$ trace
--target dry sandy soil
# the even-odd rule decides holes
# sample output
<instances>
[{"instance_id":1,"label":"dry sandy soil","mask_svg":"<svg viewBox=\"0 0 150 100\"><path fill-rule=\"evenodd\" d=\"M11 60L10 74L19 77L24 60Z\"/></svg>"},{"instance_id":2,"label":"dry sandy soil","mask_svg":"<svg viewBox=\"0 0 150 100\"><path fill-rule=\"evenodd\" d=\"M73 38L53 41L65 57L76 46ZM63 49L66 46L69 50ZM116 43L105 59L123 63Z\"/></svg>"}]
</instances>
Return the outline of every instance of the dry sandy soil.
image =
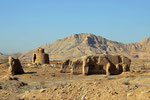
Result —
<instances>
[{"instance_id":1,"label":"dry sandy soil","mask_svg":"<svg viewBox=\"0 0 150 100\"><path fill-rule=\"evenodd\" d=\"M119 75L108 76L101 74L103 75L90 75L86 76L78 75L72 75L68 73L59 73L60 68L56 67L51 67L50 65L34 66L36 65L27 64L23 65L24 67L25 74L19 75L11 76L7 74L7 64L3 65L0 65L0 100L150 100L150 66L141 66L137 63L133 63L131 66L131 72L123 73Z\"/></svg>"}]
</instances>

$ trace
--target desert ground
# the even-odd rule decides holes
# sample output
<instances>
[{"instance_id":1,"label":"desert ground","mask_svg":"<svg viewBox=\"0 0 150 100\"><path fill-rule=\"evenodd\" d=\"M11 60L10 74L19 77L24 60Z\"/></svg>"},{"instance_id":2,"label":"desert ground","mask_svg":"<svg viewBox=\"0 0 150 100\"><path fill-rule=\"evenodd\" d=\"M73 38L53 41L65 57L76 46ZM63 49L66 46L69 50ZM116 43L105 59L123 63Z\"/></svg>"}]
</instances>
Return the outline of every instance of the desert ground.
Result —
<instances>
[{"instance_id":1,"label":"desert ground","mask_svg":"<svg viewBox=\"0 0 150 100\"><path fill-rule=\"evenodd\" d=\"M86 76L80 75L72 75L68 73L60 73L60 65L49 64L39 65L34 65L27 63L23 63L22 65L24 69L25 73L26 74L18 75L13 75L15 76L8 75L8 64L1 64L0 67L0 100L150 100L150 62L148 61L142 61L134 60L136 61L132 61L131 67L131 71L130 72L126 72L119 75L113 75L107 76L103 74L97 75L90 75Z\"/></svg>"}]
</instances>

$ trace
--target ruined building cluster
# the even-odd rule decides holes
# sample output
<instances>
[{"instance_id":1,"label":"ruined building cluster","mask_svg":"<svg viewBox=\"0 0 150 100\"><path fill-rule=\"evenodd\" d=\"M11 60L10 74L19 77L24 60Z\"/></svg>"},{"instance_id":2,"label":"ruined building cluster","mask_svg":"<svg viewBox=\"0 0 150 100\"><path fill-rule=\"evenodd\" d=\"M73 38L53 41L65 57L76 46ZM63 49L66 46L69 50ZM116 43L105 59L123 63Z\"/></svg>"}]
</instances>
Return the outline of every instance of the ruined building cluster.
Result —
<instances>
[{"instance_id":1,"label":"ruined building cluster","mask_svg":"<svg viewBox=\"0 0 150 100\"><path fill-rule=\"evenodd\" d=\"M111 75L122 74L120 73L130 71L131 60L128 58L124 56L118 55L93 55L89 56L84 56L80 58L67 59L62 63L60 72L64 73L81 74L85 75L92 74L102 74ZM49 55L45 53L43 48L39 48L37 51L37 53L34 53L32 59L32 64L36 64L38 65L45 64L49 64ZM11 73L13 75L19 74L23 74L24 72L24 71L19 60L20 59L14 59L13 57L9 57L9 73Z\"/></svg>"},{"instance_id":2,"label":"ruined building cluster","mask_svg":"<svg viewBox=\"0 0 150 100\"><path fill-rule=\"evenodd\" d=\"M94 55L90 56L84 56L80 58L69 59L64 61L61 68L60 72L64 73L81 74L85 75L92 74L102 74L111 75L122 74L120 73L130 71L130 67L131 61L130 59L124 56L116 55Z\"/></svg>"}]
</instances>

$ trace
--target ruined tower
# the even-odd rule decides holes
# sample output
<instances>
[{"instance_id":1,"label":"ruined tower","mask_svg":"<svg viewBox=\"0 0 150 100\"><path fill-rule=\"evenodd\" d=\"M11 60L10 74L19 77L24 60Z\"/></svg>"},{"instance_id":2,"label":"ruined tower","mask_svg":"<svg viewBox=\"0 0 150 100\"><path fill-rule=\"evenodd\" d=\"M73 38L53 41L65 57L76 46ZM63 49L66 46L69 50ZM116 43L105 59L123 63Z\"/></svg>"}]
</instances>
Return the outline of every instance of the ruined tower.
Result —
<instances>
[{"instance_id":1,"label":"ruined tower","mask_svg":"<svg viewBox=\"0 0 150 100\"><path fill-rule=\"evenodd\" d=\"M8 70L9 74L14 75L21 74L25 73L24 72L23 68L18 58L16 59L10 56L9 59L9 63L8 61L9 65L9 69Z\"/></svg>"},{"instance_id":2,"label":"ruined tower","mask_svg":"<svg viewBox=\"0 0 150 100\"><path fill-rule=\"evenodd\" d=\"M32 59L32 63L37 64L49 64L49 55L45 53L43 48L39 48L37 53L34 53Z\"/></svg>"}]
</instances>

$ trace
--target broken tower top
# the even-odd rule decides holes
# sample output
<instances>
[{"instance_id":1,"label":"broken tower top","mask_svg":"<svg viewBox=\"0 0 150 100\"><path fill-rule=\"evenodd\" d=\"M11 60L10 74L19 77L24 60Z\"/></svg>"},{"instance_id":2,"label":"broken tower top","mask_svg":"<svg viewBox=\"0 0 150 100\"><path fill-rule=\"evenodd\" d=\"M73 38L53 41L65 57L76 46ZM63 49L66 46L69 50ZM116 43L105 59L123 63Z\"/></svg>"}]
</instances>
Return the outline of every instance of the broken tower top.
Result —
<instances>
[{"instance_id":1,"label":"broken tower top","mask_svg":"<svg viewBox=\"0 0 150 100\"><path fill-rule=\"evenodd\" d=\"M38 48L37 52L38 50L38 52L33 54L32 61L32 63L37 64L49 64L49 55L44 52L44 48Z\"/></svg>"},{"instance_id":2,"label":"broken tower top","mask_svg":"<svg viewBox=\"0 0 150 100\"><path fill-rule=\"evenodd\" d=\"M45 53L44 50L44 48L38 48L38 53Z\"/></svg>"}]
</instances>

